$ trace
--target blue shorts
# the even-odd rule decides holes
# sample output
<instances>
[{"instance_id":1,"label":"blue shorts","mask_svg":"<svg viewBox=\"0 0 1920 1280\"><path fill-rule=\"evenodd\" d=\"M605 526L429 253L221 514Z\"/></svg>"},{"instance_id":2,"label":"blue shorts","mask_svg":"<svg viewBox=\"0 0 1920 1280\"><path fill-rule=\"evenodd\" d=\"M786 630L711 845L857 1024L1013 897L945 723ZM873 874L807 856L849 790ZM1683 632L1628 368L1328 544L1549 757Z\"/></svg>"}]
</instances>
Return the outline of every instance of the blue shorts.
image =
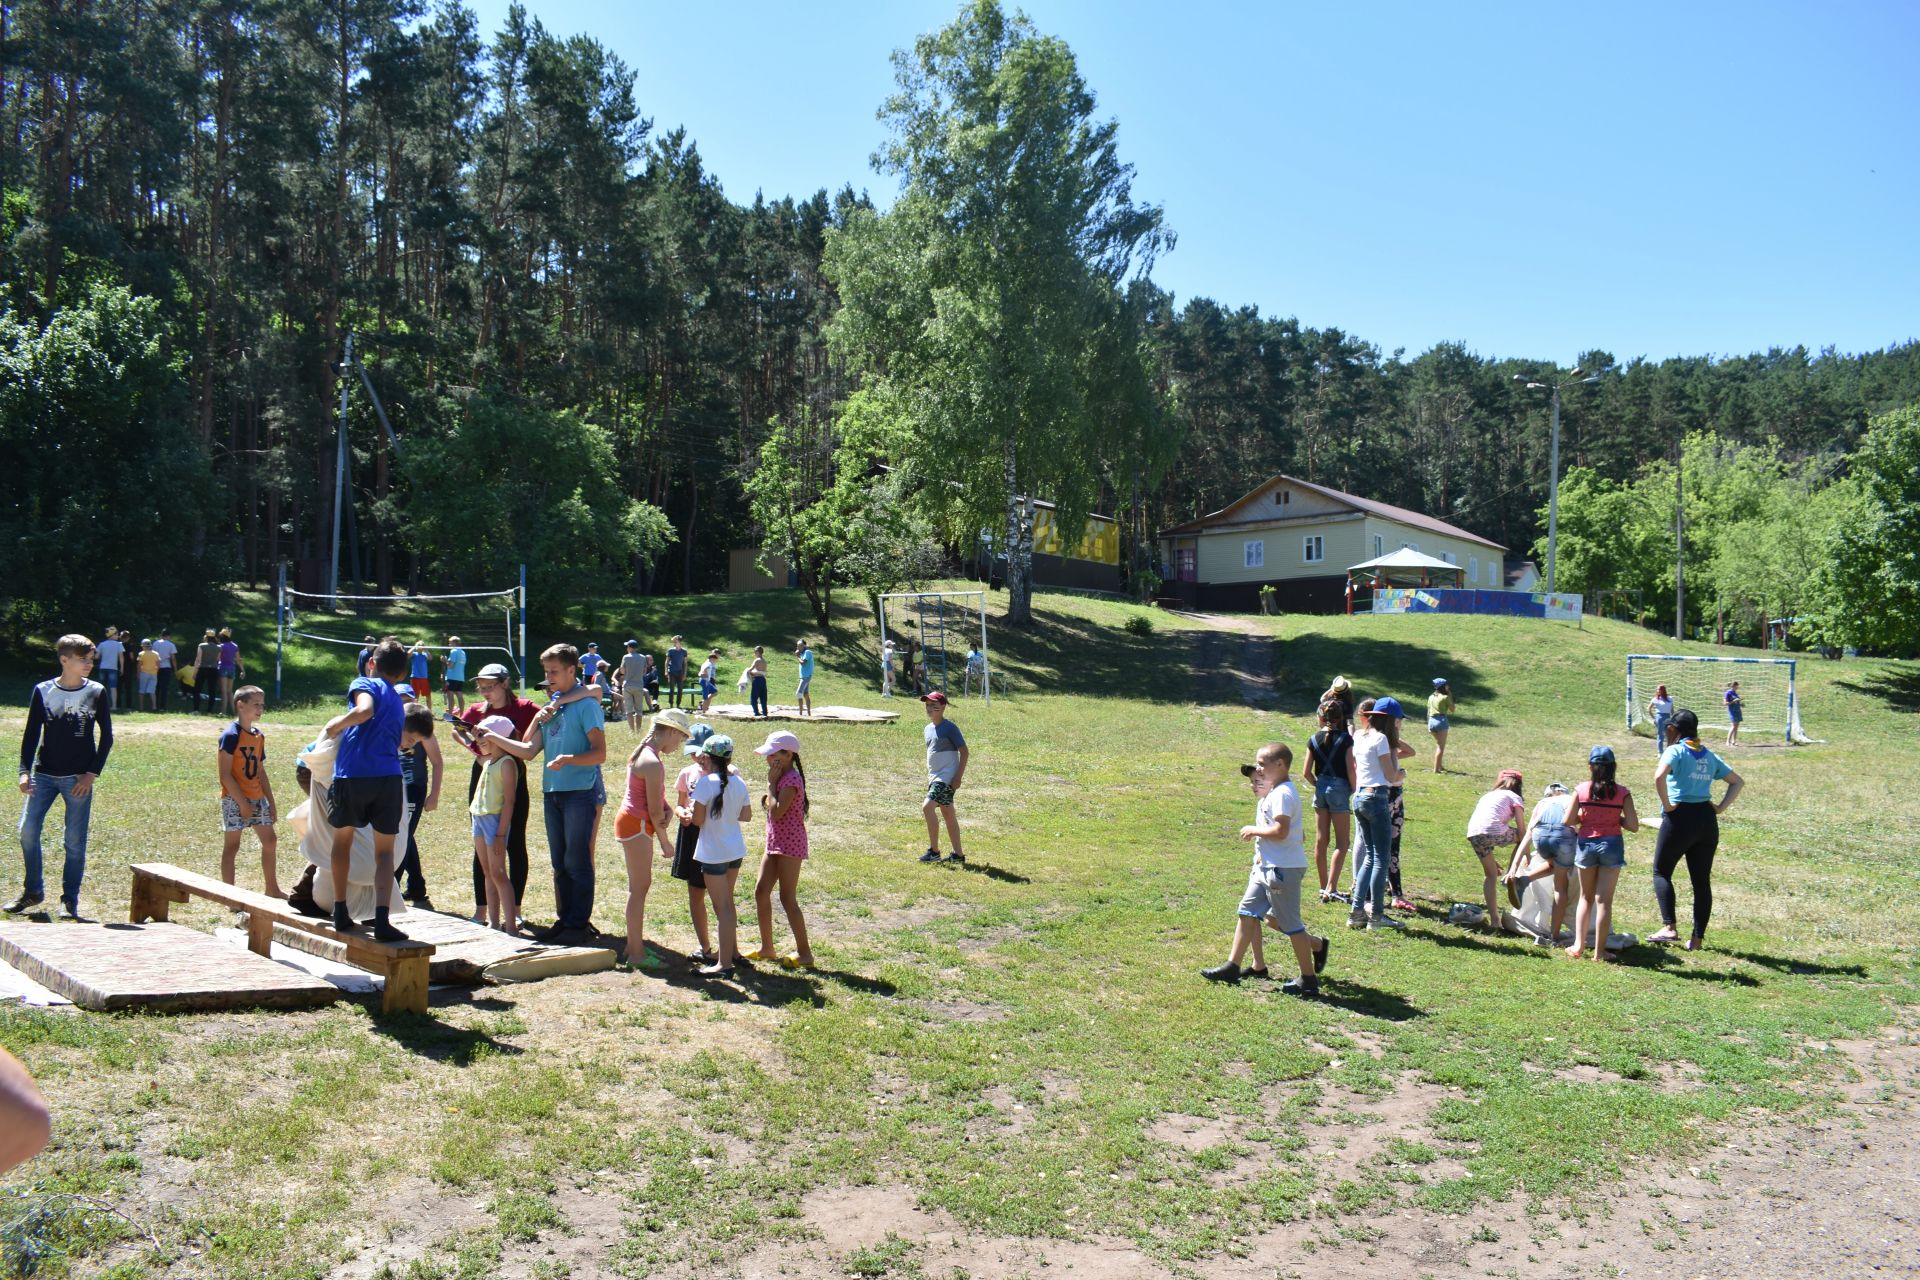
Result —
<instances>
[{"instance_id":1,"label":"blue shorts","mask_svg":"<svg viewBox=\"0 0 1920 1280\"><path fill-rule=\"evenodd\" d=\"M119 672L115 670L108 670L100 673L104 687L111 691L117 689L119 684Z\"/></svg>"},{"instance_id":2,"label":"blue shorts","mask_svg":"<svg viewBox=\"0 0 1920 1280\"><path fill-rule=\"evenodd\" d=\"M1447 716L1430 716L1427 721L1427 726L1430 733L1445 732L1450 728Z\"/></svg>"},{"instance_id":3,"label":"blue shorts","mask_svg":"<svg viewBox=\"0 0 1920 1280\"><path fill-rule=\"evenodd\" d=\"M1624 839L1620 836L1594 838L1583 838L1578 841L1574 864L1578 868L1620 868L1625 866Z\"/></svg>"},{"instance_id":4,"label":"blue shorts","mask_svg":"<svg viewBox=\"0 0 1920 1280\"><path fill-rule=\"evenodd\" d=\"M596 807L605 805L607 797L604 775L596 773L596 778L593 788L593 803Z\"/></svg>"},{"instance_id":5,"label":"blue shorts","mask_svg":"<svg viewBox=\"0 0 1920 1280\"><path fill-rule=\"evenodd\" d=\"M497 837L500 829L500 815L471 815L471 828L473 836L491 845Z\"/></svg>"},{"instance_id":6,"label":"blue shorts","mask_svg":"<svg viewBox=\"0 0 1920 1280\"><path fill-rule=\"evenodd\" d=\"M724 863L695 862L695 867L703 877L711 879L723 879L730 873L736 871L742 866L743 860L737 859Z\"/></svg>"},{"instance_id":7,"label":"blue shorts","mask_svg":"<svg viewBox=\"0 0 1920 1280\"><path fill-rule=\"evenodd\" d=\"M799 680L797 687L797 697L803 698L808 696L811 681L812 677L810 676Z\"/></svg>"},{"instance_id":8,"label":"blue shorts","mask_svg":"<svg viewBox=\"0 0 1920 1280\"><path fill-rule=\"evenodd\" d=\"M1321 775L1315 778L1313 808L1317 810L1326 810L1332 813L1346 813L1351 811L1351 788L1346 778Z\"/></svg>"},{"instance_id":9,"label":"blue shorts","mask_svg":"<svg viewBox=\"0 0 1920 1280\"><path fill-rule=\"evenodd\" d=\"M1572 828L1562 823L1543 823L1533 828L1533 845L1536 852L1557 867L1570 868L1575 865L1577 841Z\"/></svg>"}]
</instances>

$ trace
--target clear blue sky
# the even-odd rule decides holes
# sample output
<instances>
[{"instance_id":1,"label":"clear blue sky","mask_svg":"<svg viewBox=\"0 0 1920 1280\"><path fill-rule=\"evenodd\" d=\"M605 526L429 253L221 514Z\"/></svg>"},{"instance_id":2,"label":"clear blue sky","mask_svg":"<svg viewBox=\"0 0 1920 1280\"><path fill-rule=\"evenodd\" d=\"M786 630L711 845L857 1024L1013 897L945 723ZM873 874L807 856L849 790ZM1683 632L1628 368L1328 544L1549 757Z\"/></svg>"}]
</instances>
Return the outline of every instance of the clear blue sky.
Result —
<instances>
[{"instance_id":1,"label":"clear blue sky","mask_svg":"<svg viewBox=\"0 0 1920 1280\"><path fill-rule=\"evenodd\" d=\"M1067 40L1136 174L1135 196L1162 204L1180 242L1153 274L1182 300L1198 295L1348 332L1411 355L1452 339L1486 355L1571 359L1596 346L1619 357L1743 353L1781 344L1868 351L1920 335L1920 74L1920 3L1893 3L1435 4L1243 3L1177 7L1140 0L1033 0L1022 6L1041 31ZM532 0L528 9L555 33L593 35L637 71L639 108L660 128L684 125L730 197L741 202L851 183L886 204L895 187L867 163L883 132L873 113L892 86L889 52L951 19L957 5L917 0L808 4L737 0L721 5ZM496 31L508 0L477 0L483 31Z\"/></svg>"}]
</instances>

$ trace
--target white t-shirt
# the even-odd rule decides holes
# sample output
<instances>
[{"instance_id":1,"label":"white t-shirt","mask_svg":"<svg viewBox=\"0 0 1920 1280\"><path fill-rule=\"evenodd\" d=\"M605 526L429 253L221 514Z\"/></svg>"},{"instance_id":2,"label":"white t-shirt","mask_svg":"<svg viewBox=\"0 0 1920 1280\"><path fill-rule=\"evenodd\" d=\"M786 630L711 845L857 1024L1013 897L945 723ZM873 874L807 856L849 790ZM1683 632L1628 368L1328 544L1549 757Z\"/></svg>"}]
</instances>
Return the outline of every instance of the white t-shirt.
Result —
<instances>
[{"instance_id":1,"label":"white t-shirt","mask_svg":"<svg viewBox=\"0 0 1920 1280\"><path fill-rule=\"evenodd\" d=\"M178 651L177 647L171 640L161 639L155 642L153 646L154 652L159 655L160 664L163 669L171 669L175 664Z\"/></svg>"},{"instance_id":2,"label":"white t-shirt","mask_svg":"<svg viewBox=\"0 0 1920 1280\"><path fill-rule=\"evenodd\" d=\"M1304 869L1308 864L1305 848L1301 801L1292 780L1277 785L1259 800L1256 813L1255 826L1270 827L1282 817L1290 819L1287 834L1280 838L1256 837L1256 858L1266 866L1293 869Z\"/></svg>"},{"instance_id":3,"label":"white t-shirt","mask_svg":"<svg viewBox=\"0 0 1920 1280\"><path fill-rule=\"evenodd\" d=\"M1352 753L1356 771L1356 789L1391 786L1391 772L1394 768L1394 749L1384 733L1367 727L1354 735Z\"/></svg>"},{"instance_id":4,"label":"white t-shirt","mask_svg":"<svg viewBox=\"0 0 1920 1280\"><path fill-rule=\"evenodd\" d=\"M723 864L744 859L746 855L745 837L738 818L740 810L749 803L749 792L743 779L732 775L704 774L695 784L691 793L692 803L707 805L706 817L700 829L695 855L696 861L712 864Z\"/></svg>"}]
</instances>

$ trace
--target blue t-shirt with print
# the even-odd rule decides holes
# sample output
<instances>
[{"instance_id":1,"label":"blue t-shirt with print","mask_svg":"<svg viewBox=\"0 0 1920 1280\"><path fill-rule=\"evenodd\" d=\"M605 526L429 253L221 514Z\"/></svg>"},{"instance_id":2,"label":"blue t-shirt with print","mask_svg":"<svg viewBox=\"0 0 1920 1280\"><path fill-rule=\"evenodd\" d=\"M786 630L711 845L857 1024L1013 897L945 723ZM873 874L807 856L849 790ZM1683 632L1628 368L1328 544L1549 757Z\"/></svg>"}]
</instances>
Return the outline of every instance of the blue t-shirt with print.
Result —
<instances>
[{"instance_id":1,"label":"blue t-shirt with print","mask_svg":"<svg viewBox=\"0 0 1920 1280\"><path fill-rule=\"evenodd\" d=\"M464 649L456 647L448 651L446 657L446 679L453 681L464 681L466 677L467 656Z\"/></svg>"},{"instance_id":2,"label":"blue t-shirt with print","mask_svg":"<svg viewBox=\"0 0 1920 1280\"><path fill-rule=\"evenodd\" d=\"M602 705L597 698L585 698L555 709L555 715L542 726L542 737L545 760L549 762L560 755L578 755L590 750L588 735L595 730L604 730L605 719ZM598 765L566 765L556 769L548 769L543 774L543 790L547 792L588 790L592 788L602 775Z\"/></svg>"},{"instance_id":3,"label":"blue t-shirt with print","mask_svg":"<svg viewBox=\"0 0 1920 1280\"><path fill-rule=\"evenodd\" d=\"M1682 741L1669 747L1661 754L1661 765L1668 770L1666 782L1669 801L1674 804L1703 802L1711 799L1711 784L1733 772L1724 760L1711 750L1703 746L1697 752Z\"/></svg>"},{"instance_id":4,"label":"blue t-shirt with print","mask_svg":"<svg viewBox=\"0 0 1920 1280\"><path fill-rule=\"evenodd\" d=\"M342 734L335 764L335 776L343 778L375 778L402 775L399 753L404 724L405 703L390 684L381 679L361 677L351 683L347 694L349 707L355 703L359 694L366 693L373 699L373 714L369 719L348 727Z\"/></svg>"},{"instance_id":5,"label":"blue t-shirt with print","mask_svg":"<svg viewBox=\"0 0 1920 1280\"><path fill-rule=\"evenodd\" d=\"M812 678L814 670L814 653L810 648L800 654L799 665L799 678L803 680Z\"/></svg>"}]
</instances>

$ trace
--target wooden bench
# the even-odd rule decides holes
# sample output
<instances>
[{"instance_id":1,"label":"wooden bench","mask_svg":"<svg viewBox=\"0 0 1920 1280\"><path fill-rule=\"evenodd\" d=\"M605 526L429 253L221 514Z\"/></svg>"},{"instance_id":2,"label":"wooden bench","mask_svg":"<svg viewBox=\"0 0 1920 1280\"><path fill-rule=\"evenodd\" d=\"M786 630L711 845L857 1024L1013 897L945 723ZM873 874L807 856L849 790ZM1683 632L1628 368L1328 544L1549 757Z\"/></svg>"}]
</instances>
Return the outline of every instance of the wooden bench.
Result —
<instances>
[{"instance_id":1,"label":"wooden bench","mask_svg":"<svg viewBox=\"0 0 1920 1280\"><path fill-rule=\"evenodd\" d=\"M133 864L133 884L129 919L133 924L168 920L170 903L184 903L194 897L205 898L247 913L249 949L260 956L269 956L275 924L333 940L343 947L347 962L384 977L382 1012L426 1013L430 959L436 948L430 943L415 941L386 943L364 934L341 932L328 922L302 915L283 901L166 863Z\"/></svg>"}]
</instances>

